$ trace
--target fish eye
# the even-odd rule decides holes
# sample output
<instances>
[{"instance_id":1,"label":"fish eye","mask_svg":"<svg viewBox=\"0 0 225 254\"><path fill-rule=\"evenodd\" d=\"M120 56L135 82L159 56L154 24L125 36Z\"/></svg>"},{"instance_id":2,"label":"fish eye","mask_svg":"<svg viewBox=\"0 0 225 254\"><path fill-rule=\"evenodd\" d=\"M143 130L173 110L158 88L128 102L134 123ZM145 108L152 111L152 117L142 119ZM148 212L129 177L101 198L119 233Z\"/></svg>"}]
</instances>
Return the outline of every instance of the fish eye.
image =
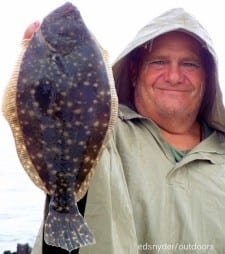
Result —
<instances>
[{"instance_id":1,"label":"fish eye","mask_svg":"<svg viewBox=\"0 0 225 254\"><path fill-rule=\"evenodd\" d=\"M53 54L51 57L51 61L55 62L55 63L60 70L64 71L65 70L65 66L63 58L58 54Z\"/></svg>"}]
</instances>

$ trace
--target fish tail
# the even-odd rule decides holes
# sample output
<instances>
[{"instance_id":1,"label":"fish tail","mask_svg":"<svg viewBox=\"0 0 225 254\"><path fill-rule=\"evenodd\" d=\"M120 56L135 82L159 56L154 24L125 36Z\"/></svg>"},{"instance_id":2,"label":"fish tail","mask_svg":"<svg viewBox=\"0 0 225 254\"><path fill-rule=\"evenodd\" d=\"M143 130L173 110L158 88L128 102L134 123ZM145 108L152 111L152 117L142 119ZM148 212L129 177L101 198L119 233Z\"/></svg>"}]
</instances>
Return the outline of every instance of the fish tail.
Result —
<instances>
[{"instance_id":1,"label":"fish tail","mask_svg":"<svg viewBox=\"0 0 225 254\"><path fill-rule=\"evenodd\" d=\"M95 240L93 235L83 217L80 213L78 209L77 204L75 204L75 208L73 212L64 213L56 211L50 204L49 211L46 219L44 231L44 239L47 244L65 249L70 252L75 249L88 245L94 244Z\"/></svg>"}]
</instances>

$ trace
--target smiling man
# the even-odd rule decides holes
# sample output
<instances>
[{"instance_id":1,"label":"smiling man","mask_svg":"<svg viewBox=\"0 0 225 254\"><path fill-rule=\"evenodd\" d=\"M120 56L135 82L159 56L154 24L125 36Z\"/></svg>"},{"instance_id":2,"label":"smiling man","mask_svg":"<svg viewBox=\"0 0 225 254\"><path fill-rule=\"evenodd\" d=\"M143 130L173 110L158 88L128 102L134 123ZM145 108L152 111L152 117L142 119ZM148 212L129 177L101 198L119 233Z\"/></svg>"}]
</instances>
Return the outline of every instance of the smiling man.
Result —
<instances>
[{"instance_id":1,"label":"smiling man","mask_svg":"<svg viewBox=\"0 0 225 254\"><path fill-rule=\"evenodd\" d=\"M143 115L155 121L160 128L163 136L169 143L180 149L190 149L200 142L200 125L197 120L197 117L204 93L205 73L203 61L201 53L202 49L201 44L192 37L182 32L175 32L167 33L153 40L146 50L144 46L140 52L141 56L139 66L141 67L133 70L135 87L134 98L134 103L138 112Z\"/></svg>"},{"instance_id":2,"label":"smiling man","mask_svg":"<svg viewBox=\"0 0 225 254\"><path fill-rule=\"evenodd\" d=\"M212 254L225 253L225 112L218 80L216 55L209 37L207 33L196 19L182 9L173 9L153 20L141 29L134 39L120 55L113 66L113 72L120 104L118 120L105 150L101 157L85 198L79 202L79 208L85 217L96 238L96 244L81 248L72 252L82 254L114 254L161 253L165 254L204 253ZM45 244L43 238L43 227L40 232L33 250L34 254L49 253L62 254L66 251ZM46 199L46 208L50 199Z\"/></svg>"}]
</instances>

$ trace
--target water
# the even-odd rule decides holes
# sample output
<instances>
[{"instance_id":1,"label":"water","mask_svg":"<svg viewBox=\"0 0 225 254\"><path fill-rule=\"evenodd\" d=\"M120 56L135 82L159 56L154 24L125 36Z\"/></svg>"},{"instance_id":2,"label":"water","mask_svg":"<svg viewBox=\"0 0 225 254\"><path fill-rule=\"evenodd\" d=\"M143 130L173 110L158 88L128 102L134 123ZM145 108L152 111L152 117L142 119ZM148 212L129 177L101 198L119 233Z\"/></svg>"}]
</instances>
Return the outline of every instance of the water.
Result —
<instances>
[{"instance_id":1,"label":"water","mask_svg":"<svg viewBox=\"0 0 225 254\"><path fill-rule=\"evenodd\" d=\"M28 243L32 247L43 218L43 211L45 195L40 189L36 187L27 175L19 162L11 132L6 122L0 120L1 124L0 141L0 154L1 158L0 163L0 254L2 254L4 250L8 250L15 251L17 243L23 244Z\"/></svg>"},{"instance_id":2,"label":"water","mask_svg":"<svg viewBox=\"0 0 225 254\"><path fill-rule=\"evenodd\" d=\"M44 199L44 195L39 189L34 186L21 170L19 167L18 170L13 169L9 172L5 172L1 173L0 200L1 209L0 214L0 254L5 250L15 251L17 243L28 243L31 247L33 244L39 227L41 223L43 212Z\"/></svg>"}]
</instances>

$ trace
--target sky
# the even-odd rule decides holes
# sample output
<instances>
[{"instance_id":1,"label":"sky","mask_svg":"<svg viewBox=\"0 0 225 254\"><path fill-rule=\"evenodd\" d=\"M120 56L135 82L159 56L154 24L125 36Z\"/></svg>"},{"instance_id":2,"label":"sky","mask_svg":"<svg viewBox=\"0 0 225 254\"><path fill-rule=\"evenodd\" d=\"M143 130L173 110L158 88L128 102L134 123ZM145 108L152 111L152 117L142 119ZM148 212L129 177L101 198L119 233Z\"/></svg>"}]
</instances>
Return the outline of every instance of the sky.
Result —
<instances>
[{"instance_id":1,"label":"sky","mask_svg":"<svg viewBox=\"0 0 225 254\"><path fill-rule=\"evenodd\" d=\"M85 22L91 31L93 32L100 43L109 53L112 63L117 55L135 35L139 28L154 17L171 8L180 7L185 9L196 17L208 31L214 42L215 48L218 54L220 76L219 77L222 89L225 94L225 39L224 30L225 18L223 1L219 0L208 1L186 0L71 0L72 3L78 7ZM41 21L48 13L64 3L66 1L58 0L47 0L43 1L31 0L22 0L18 1L12 0L8 0L0 2L0 29L1 33L0 48L0 102L2 105L2 97L6 86L11 74L20 50L20 44L25 28L31 23L36 20ZM21 167L15 149L14 141L8 124L0 112L0 186L1 184L1 174L6 174L13 168L17 169L22 178L24 174L24 184L28 186L31 194L35 189Z\"/></svg>"}]
</instances>

